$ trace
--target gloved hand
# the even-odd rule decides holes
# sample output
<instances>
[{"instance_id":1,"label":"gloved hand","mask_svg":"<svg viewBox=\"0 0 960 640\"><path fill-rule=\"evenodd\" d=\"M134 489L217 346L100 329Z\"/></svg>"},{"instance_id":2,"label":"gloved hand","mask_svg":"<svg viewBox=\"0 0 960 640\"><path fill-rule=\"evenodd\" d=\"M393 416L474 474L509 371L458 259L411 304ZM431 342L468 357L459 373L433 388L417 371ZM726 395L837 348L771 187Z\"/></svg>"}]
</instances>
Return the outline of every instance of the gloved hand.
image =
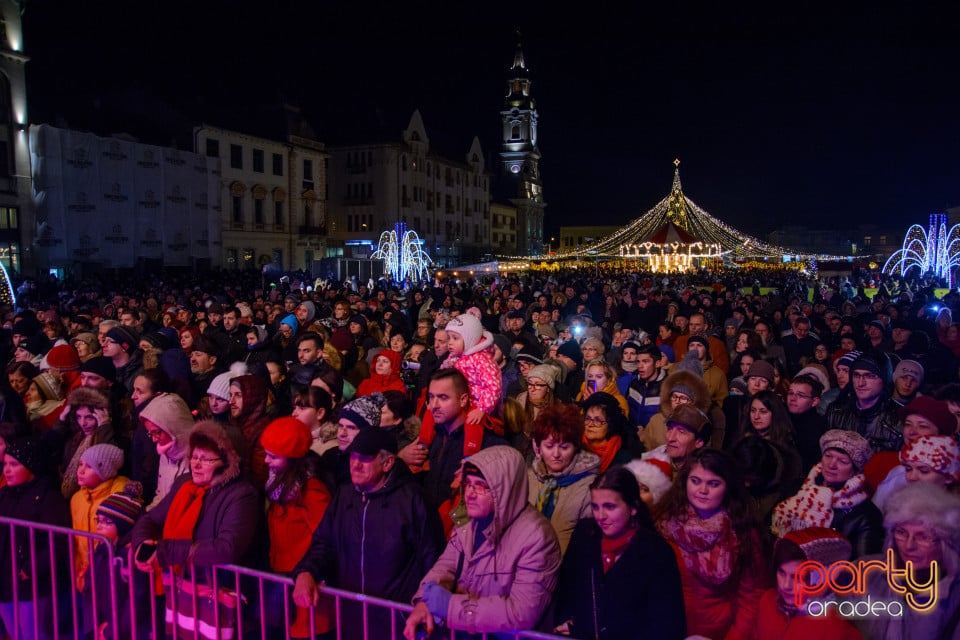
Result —
<instances>
[{"instance_id":1,"label":"gloved hand","mask_svg":"<svg viewBox=\"0 0 960 640\"><path fill-rule=\"evenodd\" d=\"M437 618L446 619L450 600L452 596L451 592L438 584L430 582L425 585L422 594L422 599L431 613Z\"/></svg>"}]
</instances>

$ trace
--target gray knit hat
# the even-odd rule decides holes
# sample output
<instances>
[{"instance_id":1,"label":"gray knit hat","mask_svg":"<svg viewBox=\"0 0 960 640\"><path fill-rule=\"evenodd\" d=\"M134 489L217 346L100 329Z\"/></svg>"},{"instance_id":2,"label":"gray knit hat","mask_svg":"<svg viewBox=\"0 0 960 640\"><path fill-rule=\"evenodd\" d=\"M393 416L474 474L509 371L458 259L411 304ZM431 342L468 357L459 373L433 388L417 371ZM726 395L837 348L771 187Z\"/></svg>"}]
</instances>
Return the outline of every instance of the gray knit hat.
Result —
<instances>
[{"instance_id":1,"label":"gray knit hat","mask_svg":"<svg viewBox=\"0 0 960 640\"><path fill-rule=\"evenodd\" d=\"M339 413L339 417L350 421L357 425L361 430L366 428L379 427L381 418L382 407L387 403L382 393L376 392L369 395L356 398L345 405Z\"/></svg>"},{"instance_id":2,"label":"gray knit hat","mask_svg":"<svg viewBox=\"0 0 960 640\"><path fill-rule=\"evenodd\" d=\"M120 468L124 460L124 452L118 447L111 444L98 444L90 447L81 454L80 460L92 468L102 480L108 480L117 476Z\"/></svg>"},{"instance_id":3,"label":"gray knit hat","mask_svg":"<svg viewBox=\"0 0 960 640\"><path fill-rule=\"evenodd\" d=\"M830 449L837 449L847 454L858 471L862 471L873 454L868 441L862 436L854 431L839 429L833 429L826 432L820 439L820 448L822 453Z\"/></svg>"}]
</instances>

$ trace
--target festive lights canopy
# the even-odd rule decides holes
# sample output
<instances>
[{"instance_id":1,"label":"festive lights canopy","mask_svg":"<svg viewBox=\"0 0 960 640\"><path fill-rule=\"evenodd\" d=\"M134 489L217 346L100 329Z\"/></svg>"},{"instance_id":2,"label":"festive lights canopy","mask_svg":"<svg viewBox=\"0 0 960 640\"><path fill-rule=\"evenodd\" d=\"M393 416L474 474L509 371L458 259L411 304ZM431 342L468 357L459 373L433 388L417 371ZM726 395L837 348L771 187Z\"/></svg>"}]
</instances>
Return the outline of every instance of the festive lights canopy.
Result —
<instances>
[{"instance_id":1,"label":"festive lights canopy","mask_svg":"<svg viewBox=\"0 0 960 640\"><path fill-rule=\"evenodd\" d=\"M920 225L914 224L907 231L904 238L902 248L890 256L883 268L883 273L905 276L913 268L918 268L921 276L930 275L945 280L950 289L953 285L953 269L960 265L960 225L955 225L947 231L947 214L931 214L929 221L929 230L924 230Z\"/></svg>"},{"instance_id":2,"label":"festive lights canopy","mask_svg":"<svg viewBox=\"0 0 960 640\"><path fill-rule=\"evenodd\" d=\"M709 214L683 193L679 175L679 160L674 160L675 170L671 192L644 215L612 234L580 248L574 252L557 255L526 257L535 260L561 260L584 256L615 257L623 259L647 259L656 270L673 270L691 268L695 259L758 260L775 260L781 262L789 260L844 260L848 256L831 256L774 245L745 234Z\"/></svg>"}]
</instances>

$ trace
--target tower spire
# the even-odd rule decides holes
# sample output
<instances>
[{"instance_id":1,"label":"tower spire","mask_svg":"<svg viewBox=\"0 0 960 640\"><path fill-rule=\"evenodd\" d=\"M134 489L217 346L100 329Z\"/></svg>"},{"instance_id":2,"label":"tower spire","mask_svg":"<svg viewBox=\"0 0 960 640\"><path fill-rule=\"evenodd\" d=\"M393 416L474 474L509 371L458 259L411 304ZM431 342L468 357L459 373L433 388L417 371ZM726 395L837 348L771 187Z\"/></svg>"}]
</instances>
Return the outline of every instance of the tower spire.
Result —
<instances>
[{"instance_id":1,"label":"tower spire","mask_svg":"<svg viewBox=\"0 0 960 640\"><path fill-rule=\"evenodd\" d=\"M522 46L522 36L520 31L518 28L515 32L517 42L513 64L511 68L512 71L522 70L526 70L525 61Z\"/></svg>"}]
</instances>

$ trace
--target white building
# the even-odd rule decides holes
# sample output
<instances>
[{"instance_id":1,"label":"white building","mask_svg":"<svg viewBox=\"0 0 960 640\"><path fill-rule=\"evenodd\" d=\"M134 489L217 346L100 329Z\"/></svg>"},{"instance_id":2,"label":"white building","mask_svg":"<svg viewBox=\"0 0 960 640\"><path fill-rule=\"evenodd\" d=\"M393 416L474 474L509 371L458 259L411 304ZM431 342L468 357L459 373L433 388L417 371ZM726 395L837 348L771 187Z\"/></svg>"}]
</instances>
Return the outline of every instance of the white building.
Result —
<instances>
[{"instance_id":1,"label":"white building","mask_svg":"<svg viewBox=\"0 0 960 640\"><path fill-rule=\"evenodd\" d=\"M28 59L23 53L23 37L20 15L23 3L10 0L0 0L0 262L10 271L33 271L32 236L33 213L31 206L30 161L26 128L27 108L24 66Z\"/></svg>"},{"instance_id":2,"label":"white building","mask_svg":"<svg viewBox=\"0 0 960 640\"><path fill-rule=\"evenodd\" d=\"M432 150L420 113L415 111L399 140L373 144L331 147L329 172L330 192L327 258L366 258L377 245L381 232L393 229L396 222L403 222L420 236L428 253L439 266L450 266L473 260L488 250L490 243L490 176L486 173L484 159L478 139L474 138L464 162L447 159Z\"/></svg>"},{"instance_id":3,"label":"white building","mask_svg":"<svg viewBox=\"0 0 960 640\"><path fill-rule=\"evenodd\" d=\"M315 259L325 257L327 152L309 129L301 131L302 135L288 134L286 141L274 141L204 124L194 130L195 152L210 158L219 159L221 168L219 189L221 202L222 247L221 262L225 268L259 268L272 262L284 269L311 269Z\"/></svg>"},{"instance_id":4,"label":"white building","mask_svg":"<svg viewBox=\"0 0 960 640\"><path fill-rule=\"evenodd\" d=\"M129 268L137 265L200 268L219 265L220 253L219 161L182 151L43 125L29 126L30 163L33 185L33 260L38 270L55 269L62 272L102 268Z\"/></svg>"}]
</instances>

